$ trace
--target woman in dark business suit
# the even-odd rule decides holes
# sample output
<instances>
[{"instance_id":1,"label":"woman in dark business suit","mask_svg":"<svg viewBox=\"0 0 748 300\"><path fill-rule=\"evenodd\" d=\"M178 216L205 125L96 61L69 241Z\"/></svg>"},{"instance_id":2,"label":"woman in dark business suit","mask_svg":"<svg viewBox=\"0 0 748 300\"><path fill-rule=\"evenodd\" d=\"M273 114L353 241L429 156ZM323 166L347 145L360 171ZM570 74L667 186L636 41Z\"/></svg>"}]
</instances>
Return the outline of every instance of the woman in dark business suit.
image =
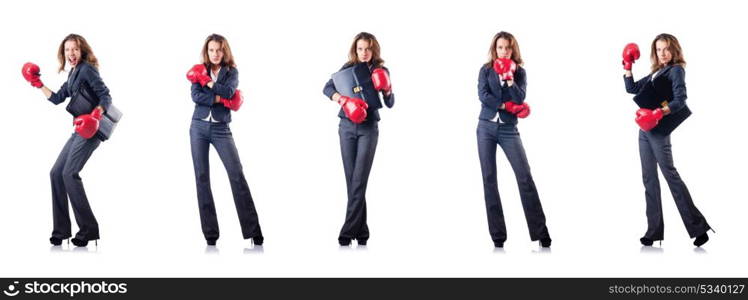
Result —
<instances>
[{"instance_id":1,"label":"woman in dark business suit","mask_svg":"<svg viewBox=\"0 0 748 300\"><path fill-rule=\"evenodd\" d=\"M362 32L355 36L350 48L348 61L344 64L341 70L362 64L371 72L371 79L374 91L363 91L375 96L364 99L342 95L336 88L332 78L324 86L323 92L329 99L341 105L338 116L340 117L339 132L340 144L346 180L348 200L345 221L340 232L338 240L341 246L351 245L351 240L355 239L359 245L366 245L369 235L369 231L366 219L366 201L365 197L367 184L374 157L379 135L378 126L379 117L378 110L382 105L378 92L382 93L385 105L390 109L394 104L394 94L392 93L388 69L383 66L384 62L380 56L380 45L373 34ZM363 82L367 78L358 78Z\"/></svg>"},{"instance_id":2,"label":"woman in dark business suit","mask_svg":"<svg viewBox=\"0 0 748 300\"><path fill-rule=\"evenodd\" d=\"M79 230L71 242L76 246L82 247L87 246L89 240L99 240L99 230L97 221L91 209L79 174L88 160L102 141L95 136L103 113L107 111L112 102L109 92L98 72L99 63L90 46L82 36L75 34L70 34L63 39L58 50L59 72L63 71L68 63L71 68L68 74L68 79L57 92L53 92L41 82L39 67L32 63L25 64L22 70L23 76L33 86L40 89L48 100L56 105L61 103L79 91L85 83L90 88L99 100L99 104L91 113L78 116L74 120L75 131L65 144L56 161L50 173L52 187L53 209L53 230L49 242L54 245L61 245L62 241L71 237L71 225L68 207L68 197L72 207Z\"/></svg>"},{"instance_id":3,"label":"woman in dark business suit","mask_svg":"<svg viewBox=\"0 0 748 300\"><path fill-rule=\"evenodd\" d=\"M651 246L653 242L664 239L664 226L660 190L657 169L658 164L667 182L682 219L691 238L695 238L693 244L699 247L708 241L707 231L711 229L704 217L695 206L688 190L674 166L670 140L670 134L675 127L671 125L674 118L687 117L691 113L686 104L685 61L678 40L670 34L659 34L651 44L651 74L635 82L631 70L632 65L639 56L638 46L631 44L626 45L623 52L624 80L627 93L638 94L649 88L658 89L662 86L665 90L657 93L672 95L672 99L659 103L659 107L653 109L641 108L637 111L636 120L640 127L639 136L639 148L645 192L648 229L640 241L644 246Z\"/></svg>"},{"instance_id":4,"label":"woman in dark business suit","mask_svg":"<svg viewBox=\"0 0 748 300\"><path fill-rule=\"evenodd\" d=\"M210 185L209 152L210 143L214 146L227 171L244 239L251 239L255 245L262 245L264 240L262 235L258 217L249 188L243 173L242 167L229 125L231 118L231 110L237 111L244 101L238 88L238 71L227 40L222 35L212 34L206 38L202 50L202 63L193 66L187 73L187 78L191 83L191 96L195 104L190 131L191 150L195 175L202 230L208 245L213 246L219 237L219 230L213 197Z\"/></svg>"},{"instance_id":5,"label":"woman in dark business suit","mask_svg":"<svg viewBox=\"0 0 748 300\"><path fill-rule=\"evenodd\" d=\"M494 36L489 51L489 61L480 68L478 83L478 91L481 109L477 131L477 138L488 221L489 231L495 247L502 248L507 237L503 213L498 190L496 157L497 145L501 146L513 170L519 187L521 200L532 241L539 240L542 247L550 247L551 243L543 211L517 127L517 118L526 118L530 112L528 104L524 102L526 87L526 74L517 41L511 33L501 31Z\"/></svg>"}]
</instances>

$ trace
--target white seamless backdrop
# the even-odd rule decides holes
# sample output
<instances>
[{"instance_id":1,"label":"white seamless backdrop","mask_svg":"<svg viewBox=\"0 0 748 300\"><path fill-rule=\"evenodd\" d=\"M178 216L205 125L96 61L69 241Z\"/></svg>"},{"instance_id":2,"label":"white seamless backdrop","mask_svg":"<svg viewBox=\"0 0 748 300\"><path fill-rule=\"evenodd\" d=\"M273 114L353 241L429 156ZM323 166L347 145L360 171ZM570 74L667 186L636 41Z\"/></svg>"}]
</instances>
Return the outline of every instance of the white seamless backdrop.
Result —
<instances>
[{"instance_id":1,"label":"white seamless backdrop","mask_svg":"<svg viewBox=\"0 0 748 300\"><path fill-rule=\"evenodd\" d=\"M748 47L740 29L747 27L740 2L630 1L624 3L591 1L283 1L11 1L0 12L3 41L0 51L0 81L3 93L0 164L0 276L679 276L748 276L745 254L746 196L741 187L745 178L744 113L748 105L741 89L746 62L740 56ZM688 103L694 113L672 136L675 162L697 205L717 232L702 250L693 248L663 179L662 185L666 230L662 248L642 249L637 241L646 228L633 102L624 89L620 53L626 42L637 42L643 55L633 68L637 79L648 73L649 43L661 31L679 37L687 60ZM98 248L50 250L51 212L49 170L73 127L63 104L55 107L21 78L20 67L28 60L41 65L44 84L56 90L67 76L57 72L56 50L66 33L79 33L89 41L101 63L100 72L124 118L112 139L100 145L81 175L102 232ZM512 170L499 151L499 184L509 234L504 250L495 250L488 234L475 134L480 106L476 92L478 69L485 62L491 36L502 29L517 36L529 78L527 98L533 113L518 124L553 238L553 249L547 252L530 242ZM212 150L212 184L222 233L216 249L206 248L200 229L188 133L193 106L185 73L197 61L204 37L213 32L227 36L237 61L246 102L230 123L267 241L262 249L249 249L241 234L225 170ZM321 95L323 85L345 60L352 37L362 30L378 36L397 98L394 109L381 109L380 138L367 193L371 237L368 248L339 248L336 238L345 213L345 187L337 133L337 106Z\"/></svg>"}]
</instances>

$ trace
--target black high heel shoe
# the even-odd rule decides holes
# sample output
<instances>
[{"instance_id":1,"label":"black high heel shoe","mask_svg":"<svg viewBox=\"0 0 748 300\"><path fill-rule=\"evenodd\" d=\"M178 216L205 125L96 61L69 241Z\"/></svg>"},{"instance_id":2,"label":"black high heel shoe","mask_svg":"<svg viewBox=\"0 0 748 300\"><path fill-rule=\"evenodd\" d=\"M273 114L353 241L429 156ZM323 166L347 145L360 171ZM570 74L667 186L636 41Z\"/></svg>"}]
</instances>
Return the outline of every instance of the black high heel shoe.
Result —
<instances>
[{"instance_id":1,"label":"black high heel shoe","mask_svg":"<svg viewBox=\"0 0 748 300\"><path fill-rule=\"evenodd\" d=\"M349 246L351 243L351 239L349 238L339 238L338 241L340 246Z\"/></svg>"},{"instance_id":2,"label":"black high heel shoe","mask_svg":"<svg viewBox=\"0 0 748 300\"><path fill-rule=\"evenodd\" d=\"M215 246L216 244L217 239L206 239L207 245L210 246Z\"/></svg>"},{"instance_id":3,"label":"black high heel shoe","mask_svg":"<svg viewBox=\"0 0 748 300\"><path fill-rule=\"evenodd\" d=\"M50 237L50 239L49 240L52 245L56 246L60 246L62 243L63 239L55 237Z\"/></svg>"},{"instance_id":4,"label":"black high heel shoe","mask_svg":"<svg viewBox=\"0 0 748 300\"><path fill-rule=\"evenodd\" d=\"M253 240L254 245L258 246L262 246L264 241L264 237L260 236L255 236L257 237L252 237L252 242Z\"/></svg>"},{"instance_id":5,"label":"black high heel shoe","mask_svg":"<svg viewBox=\"0 0 748 300\"><path fill-rule=\"evenodd\" d=\"M553 241L549 238L543 238L539 240L541 246L545 248L549 248L551 245L551 241Z\"/></svg>"},{"instance_id":6,"label":"black high heel shoe","mask_svg":"<svg viewBox=\"0 0 748 300\"><path fill-rule=\"evenodd\" d=\"M641 237L640 240L641 244L645 246L652 246L654 241L646 237Z\"/></svg>"},{"instance_id":7,"label":"black high heel shoe","mask_svg":"<svg viewBox=\"0 0 748 300\"><path fill-rule=\"evenodd\" d=\"M88 244L89 240L83 240L75 238L74 238L71 240L74 245L78 247L86 247ZM97 240L94 240L96 246L98 246Z\"/></svg>"},{"instance_id":8,"label":"black high heel shoe","mask_svg":"<svg viewBox=\"0 0 748 300\"><path fill-rule=\"evenodd\" d=\"M693 243L696 247L700 247L706 243L709 239L708 235L706 232L702 234L698 236L697 236Z\"/></svg>"}]
</instances>

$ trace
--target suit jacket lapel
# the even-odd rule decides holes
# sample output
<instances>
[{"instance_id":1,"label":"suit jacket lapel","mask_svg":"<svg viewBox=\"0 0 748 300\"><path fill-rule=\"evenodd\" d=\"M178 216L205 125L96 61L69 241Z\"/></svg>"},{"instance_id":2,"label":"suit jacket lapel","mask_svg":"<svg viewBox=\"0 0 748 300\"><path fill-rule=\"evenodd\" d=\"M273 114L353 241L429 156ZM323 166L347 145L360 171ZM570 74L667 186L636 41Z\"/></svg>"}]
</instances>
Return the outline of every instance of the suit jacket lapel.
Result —
<instances>
[{"instance_id":1,"label":"suit jacket lapel","mask_svg":"<svg viewBox=\"0 0 748 300\"><path fill-rule=\"evenodd\" d=\"M672 65L668 65L662 68L658 71L656 76L655 79L659 78L664 75L668 72L669 72L672 67Z\"/></svg>"},{"instance_id":2,"label":"suit jacket lapel","mask_svg":"<svg viewBox=\"0 0 748 300\"><path fill-rule=\"evenodd\" d=\"M222 79L225 77L228 67L229 66L222 66L219 71L219 72L216 77L216 82L221 82L222 84Z\"/></svg>"},{"instance_id":3,"label":"suit jacket lapel","mask_svg":"<svg viewBox=\"0 0 748 300\"><path fill-rule=\"evenodd\" d=\"M80 65L82 64L78 64L77 66L73 68L73 69L69 75L68 80L68 85L69 93L72 95L77 89L78 84L76 84L77 79L79 75Z\"/></svg>"}]
</instances>

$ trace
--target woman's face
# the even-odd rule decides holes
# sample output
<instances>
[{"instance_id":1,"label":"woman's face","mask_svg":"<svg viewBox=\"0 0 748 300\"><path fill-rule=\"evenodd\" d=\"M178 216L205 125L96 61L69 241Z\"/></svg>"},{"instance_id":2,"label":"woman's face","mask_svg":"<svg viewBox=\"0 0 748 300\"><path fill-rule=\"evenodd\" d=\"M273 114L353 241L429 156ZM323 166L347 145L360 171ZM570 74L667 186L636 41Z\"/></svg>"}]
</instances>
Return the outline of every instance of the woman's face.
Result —
<instances>
[{"instance_id":1,"label":"woman's face","mask_svg":"<svg viewBox=\"0 0 748 300\"><path fill-rule=\"evenodd\" d=\"M220 65L223 60L224 53L223 52L222 45L220 42L214 41L209 41L208 46L208 55L210 62L214 65Z\"/></svg>"},{"instance_id":2,"label":"woman's face","mask_svg":"<svg viewBox=\"0 0 748 300\"><path fill-rule=\"evenodd\" d=\"M497 57L500 58L511 58L512 53L512 49L511 49L509 40L502 38L497 39L496 48Z\"/></svg>"},{"instance_id":3,"label":"woman's face","mask_svg":"<svg viewBox=\"0 0 748 300\"><path fill-rule=\"evenodd\" d=\"M659 64L664 65L666 65L670 63L672 59L672 55L670 51L669 50L669 44L667 41L661 40L657 40L655 44L656 52Z\"/></svg>"},{"instance_id":4,"label":"woman's face","mask_svg":"<svg viewBox=\"0 0 748 300\"><path fill-rule=\"evenodd\" d=\"M372 57L372 53L371 46L369 41L364 39L359 39L356 43L356 51L357 57L360 62L370 62L370 61Z\"/></svg>"},{"instance_id":5,"label":"woman's face","mask_svg":"<svg viewBox=\"0 0 748 300\"><path fill-rule=\"evenodd\" d=\"M77 41L73 40L69 40L64 43L64 52L65 58L71 67L75 67L80 61L81 57L81 51Z\"/></svg>"}]
</instances>

